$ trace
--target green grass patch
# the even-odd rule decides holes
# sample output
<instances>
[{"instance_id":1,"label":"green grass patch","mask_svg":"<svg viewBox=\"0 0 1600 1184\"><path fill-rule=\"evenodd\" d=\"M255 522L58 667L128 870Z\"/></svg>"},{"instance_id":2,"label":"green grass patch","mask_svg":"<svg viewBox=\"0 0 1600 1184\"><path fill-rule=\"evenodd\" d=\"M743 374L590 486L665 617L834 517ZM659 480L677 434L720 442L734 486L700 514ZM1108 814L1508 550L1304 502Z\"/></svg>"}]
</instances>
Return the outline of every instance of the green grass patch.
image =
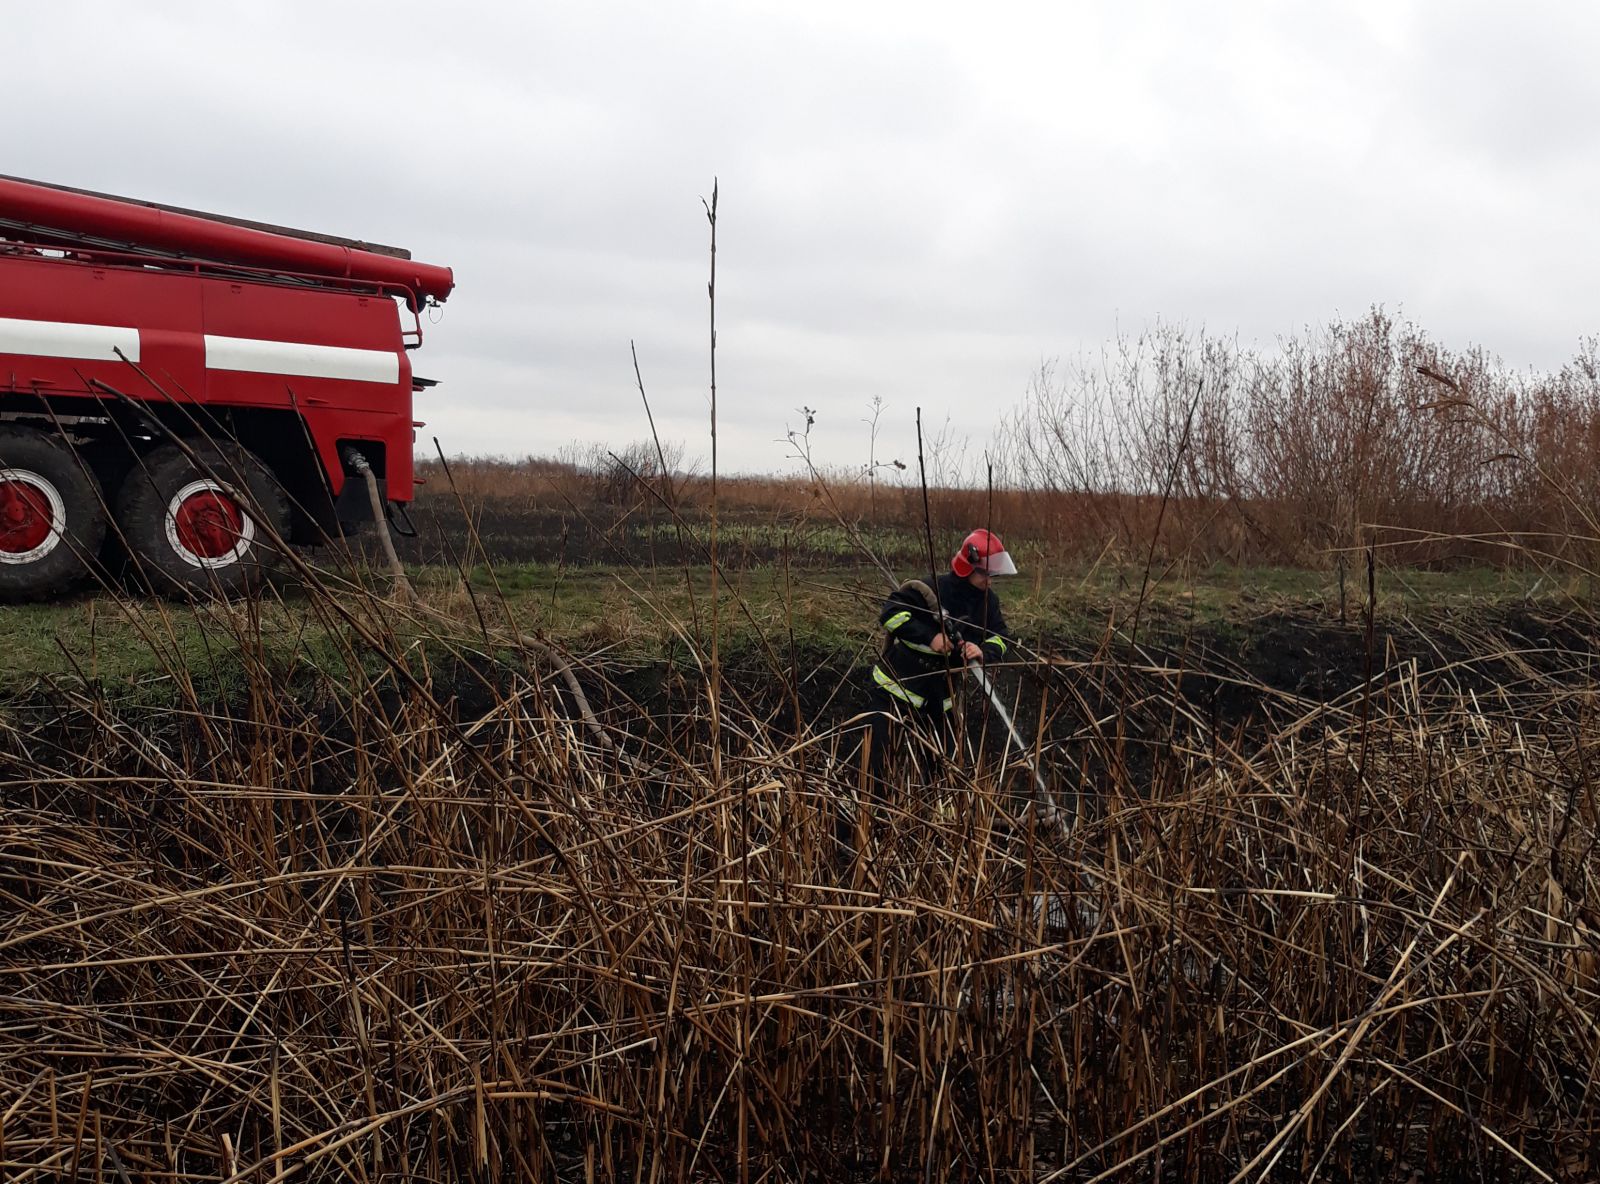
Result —
<instances>
[{"instance_id":1,"label":"green grass patch","mask_svg":"<svg viewBox=\"0 0 1600 1184\"><path fill-rule=\"evenodd\" d=\"M253 605L186 605L136 597L84 596L63 603L0 607L8 647L0 667L0 691L13 695L41 679L81 679L125 693L161 695L179 678L223 692L247 682L251 664L336 668L360 658L364 646L347 624L302 592L291 590ZM515 564L471 570L466 587L452 568L419 568L411 577L433 616L411 619L379 600L350 593L340 601L374 628L390 630L407 644L492 648L510 633L533 633L585 653L601 651L635 661L669 660L709 641L712 611L708 568L642 568ZM1124 566L1052 570L1042 561L998 584L1013 631L1038 647L1101 638L1110 624L1124 631L1137 610L1145 637L1199 628L1244 638L1258 618L1284 613L1330 621L1341 618L1338 575L1301 569L1223 567L1145 572ZM716 613L724 653L731 657L770 646L776 651L855 652L878 643L877 612L888 586L878 570L853 564L820 571L768 565L735 568L720 582ZM1476 568L1445 572L1383 569L1378 572L1378 613L1385 617L1578 596L1586 590L1574 579L1555 583L1534 573ZM1359 623L1366 595L1365 572L1346 577L1343 604L1346 622Z\"/></svg>"}]
</instances>

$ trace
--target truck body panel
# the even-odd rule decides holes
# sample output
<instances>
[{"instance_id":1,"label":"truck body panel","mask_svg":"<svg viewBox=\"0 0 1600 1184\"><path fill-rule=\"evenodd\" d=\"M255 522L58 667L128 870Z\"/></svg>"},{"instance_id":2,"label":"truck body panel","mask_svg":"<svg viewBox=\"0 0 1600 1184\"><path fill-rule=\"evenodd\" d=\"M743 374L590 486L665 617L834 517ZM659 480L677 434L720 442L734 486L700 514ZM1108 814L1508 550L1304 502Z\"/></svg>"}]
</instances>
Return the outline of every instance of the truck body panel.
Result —
<instances>
[{"instance_id":1,"label":"truck body panel","mask_svg":"<svg viewBox=\"0 0 1600 1184\"><path fill-rule=\"evenodd\" d=\"M9 177L0 177L0 395L106 400L105 385L135 400L224 409L274 409L292 412L302 422L329 490L337 496L346 478L339 451L342 441L382 445L380 466L389 499L407 502L412 497L413 375L408 351L421 343L420 307L447 298L455 283L450 269L421 263L400 249L367 244ZM150 381L139 379L129 362L144 370Z\"/></svg>"},{"instance_id":2,"label":"truck body panel","mask_svg":"<svg viewBox=\"0 0 1600 1184\"><path fill-rule=\"evenodd\" d=\"M101 383L134 399L223 408L281 408L300 414L334 496L340 493L345 477L337 449L342 441L367 441L384 445L386 493L391 500L408 501L412 495L412 372L398 307L390 297L306 288L291 288L162 271L99 266L94 263L0 254L0 393L69 396L98 401L107 397Z\"/></svg>"}]
</instances>

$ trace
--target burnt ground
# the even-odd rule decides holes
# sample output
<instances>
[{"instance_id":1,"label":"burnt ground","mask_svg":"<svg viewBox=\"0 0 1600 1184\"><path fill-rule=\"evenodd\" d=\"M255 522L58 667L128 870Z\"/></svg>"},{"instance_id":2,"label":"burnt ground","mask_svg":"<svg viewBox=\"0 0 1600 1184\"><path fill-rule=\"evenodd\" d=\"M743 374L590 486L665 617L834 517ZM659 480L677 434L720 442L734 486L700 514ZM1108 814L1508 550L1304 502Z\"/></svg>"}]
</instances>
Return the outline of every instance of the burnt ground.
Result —
<instances>
[{"instance_id":1,"label":"burnt ground","mask_svg":"<svg viewBox=\"0 0 1600 1184\"><path fill-rule=\"evenodd\" d=\"M1141 784L1152 784L1165 766L1176 774L1181 752L1223 746L1247 755L1288 724L1315 713L1317 722L1298 733L1307 743L1354 723L1365 710L1372 718L1401 708L1401 683L1424 709L1455 710L1463 693L1475 695L1485 712L1549 723L1555 690L1593 687L1600 636L1587 621L1517 606L1376 622L1369 635L1364 623L1333 624L1288 608L1261 615L1245 625L1216 622L1182 629L1155 628L1139 647L1095 648L1078 635L1039 639L1037 647L1058 657L1054 662L1031 662L995 672L995 682L1028 743L1034 743L1043 705L1046 773L1059 785L1082 773L1103 778L1113 747L1124 772ZM835 728L867 708L871 655L801 644L793 653L745 646L725 656L725 697L732 718L759 721L775 739L794 735L796 723L809 728ZM601 718L640 739L685 751L692 732L705 737L705 681L686 654L674 659L583 666L579 677ZM465 721L491 710L518 662L436 663L434 693ZM966 696L969 733L996 754L1005 746L1001 727L970 686ZM547 680L573 719L578 710L556 679Z\"/></svg>"},{"instance_id":2,"label":"burnt ground","mask_svg":"<svg viewBox=\"0 0 1600 1184\"><path fill-rule=\"evenodd\" d=\"M404 563L452 566L467 559L499 565L527 563L574 566L607 565L672 566L705 562L705 551L691 539L681 539L672 515L657 502L548 506L520 498L480 498L465 503L449 495L435 493L419 496L410 509L417 537L397 540L397 549ZM729 564L758 566L785 561L800 567L827 567L852 551L842 531L826 521L752 509L734 509L723 514L723 551ZM926 545L920 535L897 530L870 531L875 552L890 564L918 569L926 564ZM686 510L684 519L704 531L704 513ZM362 540L362 549L375 556L377 548L370 536Z\"/></svg>"},{"instance_id":3,"label":"burnt ground","mask_svg":"<svg viewBox=\"0 0 1600 1184\"><path fill-rule=\"evenodd\" d=\"M1227 612L1196 620L1165 606L1150 609L1133 647L1124 638L1103 649L1093 607L1075 621L1036 630L1029 642L1038 653L1096 665L1094 670L1037 667L1000 676L1025 705L1049 684L1053 694L1079 695L1102 708L1152 693L1225 725L1254 727L1350 695L1370 677L1377 687L1411 666L1440 686L1512 694L1535 672L1577 686L1587 681L1600 625L1584 610L1523 600L1414 606L1398 613L1381 606L1369 631L1355 602L1343 623L1321 606L1286 599L1246 617ZM669 514L655 503L538 506L531 499L479 498L464 504L451 494L427 491L412 506L419 537L398 542L406 563L452 566L469 558L494 565L533 563L565 566L702 564L706 556L692 540L681 545ZM847 717L864 705L863 683L871 657L802 643L798 653L781 655L777 667L757 650L737 653L728 668L734 686L761 715L794 714L787 684L796 682L803 714L814 723ZM859 556L837 527L737 509L724 516L724 557L729 567L750 568L781 562L797 567L830 570ZM610 670L615 690L649 708L668 706L687 690L682 675L670 661L664 666ZM898 570L917 571L926 566L926 544L920 536L890 530L871 533L877 557Z\"/></svg>"},{"instance_id":4,"label":"burnt ground","mask_svg":"<svg viewBox=\"0 0 1600 1184\"><path fill-rule=\"evenodd\" d=\"M1370 633L1359 618L1343 624L1305 606L1286 604L1244 620L1221 618L1195 622L1168 612L1147 618L1136 648L1120 637L1104 644L1087 630L1026 637L1031 659L994 672L996 685L1030 744L1035 740L1043 705L1048 762L1088 763L1114 739L1130 772L1144 773L1179 746L1191 751L1221 743L1248 754L1283 726L1329 704L1307 738L1353 723L1362 709L1362 687L1371 686L1366 708L1373 716L1387 710L1412 672L1424 706L1453 707L1460 693L1473 693L1484 711L1527 720L1550 710L1552 688L1592 689L1600 634L1585 615L1526 604L1501 604L1407 616L1378 614ZM759 722L777 737L792 735L796 727L832 729L867 708L872 651L821 639L782 638L770 649L746 639L724 651L725 700L734 719ZM608 725L678 749L705 726L705 687L699 668L682 646L645 658L603 657L577 664L586 693ZM107 716L122 716L174 754L184 750L188 714L179 703L122 705L109 685L69 703L59 688L37 687L4 703L6 721L59 748L63 760L105 730ZM274 710L298 729L341 748L371 731L356 715L374 710L399 720L409 697L374 654L367 656L371 691L353 704L347 678L330 671L285 670L276 675ZM574 719L578 713L562 684L528 654L441 650L427 661L428 692L458 721L466 723L492 711L508 687L535 672ZM201 696L212 721L240 720L239 743L248 742L251 689L238 681ZM982 699L969 687L969 719L983 722ZM991 725L989 743L1003 743L998 722Z\"/></svg>"},{"instance_id":5,"label":"burnt ground","mask_svg":"<svg viewBox=\"0 0 1600 1184\"><path fill-rule=\"evenodd\" d=\"M1146 611L1133 646L1123 630L1107 636L1103 606L1083 605L1073 618L1020 631L1031 652L1026 661L996 672L996 684L1030 742L1046 707L1046 739L1068 749L1095 735L1121 734L1136 763L1172 745L1225 742L1247 750L1323 703L1343 706L1325 714L1323 726L1338 727L1360 710L1361 688L1371 686L1369 710L1382 710L1398 679L1416 672L1424 697L1469 691L1513 714L1523 694L1547 701L1550 682L1577 689L1592 686L1599 629L1590 615L1573 607L1524 600L1380 609L1369 630L1357 607L1343 624L1322 605L1287 599L1257 605L1250 615L1153 605ZM670 519L658 506L541 508L508 498L483 500L471 508L473 532L455 498L435 494L419 498L413 512L419 537L400 542L407 562L451 566L464 559L467 539L475 533L476 558L500 566L530 562L567 565L674 564L682 557ZM803 637L770 639L772 650L746 637L723 654L728 698L748 717L786 735L800 726L834 727L866 708L872 652L846 640ZM583 665L580 676L589 696L609 724L671 743L703 723L704 686L691 656L671 644L647 660L608 657ZM780 559L796 567L836 568L852 543L837 530L748 514L729 521L729 565L751 570ZM496 703L504 687L528 671L525 655L457 656L443 651L430 664L431 694L463 722L480 716ZM339 730L340 696L322 681L289 675L284 688L319 729ZM883 558L907 571L927 562L913 540L887 532L873 539ZM40 719L61 706L53 693L35 690L5 708ZM216 710L224 716L237 715L249 693L236 684L217 692ZM392 682L379 681L392 705L401 699Z\"/></svg>"},{"instance_id":6,"label":"burnt ground","mask_svg":"<svg viewBox=\"0 0 1600 1184\"><path fill-rule=\"evenodd\" d=\"M1174 629L1171 622L1153 622L1147 644L1099 652L1078 635L1041 639L1039 648L1056 654L1060 664L1034 663L996 672L996 683L1031 745L1045 704L1044 772L1058 792L1121 783L1158 796L1186 779L1185 762L1219 746L1246 757L1284 725L1333 704L1299 734L1303 744L1355 723L1363 706L1362 686L1372 687L1364 707L1376 718L1417 688L1424 708L1456 709L1461 692L1475 693L1483 710L1548 731L1553 710L1578 711L1589 696L1551 694L1553 688L1592 689L1598 637L1585 622L1521 607L1374 622L1370 640L1363 623L1328 623L1288 609L1265 614L1246 624L1214 623ZM57 690L36 691L4 704L3 718L23 747L0 743L0 771L19 758L29 779L52 769L71 780L90 753L102 770L141 771L144 759L107 733L113 719L190 767L188 753L227 753L259 742L260 703L238 689L204 704L205 721L175 705L122 707L113 698L92 693L68 703ZM380 720L387 717L401 733L416 724L417 700L375 662L367 692L353 700L348 682L328 673L284 675L267 714L279 742L289 735L317 756L317 789L336 800L364 764L385 759ZM726 714L742 734L757 720L775 740L804 727L835 728L866 707L870 656L804 645L775 655L747 645L726 654ZM705 688L697 667L683 654L651 661L583 663L578 670L587 694L608 726L633 735L636 753L657 745L688 752L706 735ZM437 653L427 662L427 690L457 723L466 724L492 711L515 682L525 686L531 663L523 654ZM996 755L1004 746L1003 733L969 690L968 733ZM354 836L354 811L332 810L329 835ZM579 714L559 679L541 678L570 719ZM1009 783L1012 792L1028 793L1028 774L1018 768ZM848 759L854 739L846 733L837 752Z\"/></svg>"}]
</instances>

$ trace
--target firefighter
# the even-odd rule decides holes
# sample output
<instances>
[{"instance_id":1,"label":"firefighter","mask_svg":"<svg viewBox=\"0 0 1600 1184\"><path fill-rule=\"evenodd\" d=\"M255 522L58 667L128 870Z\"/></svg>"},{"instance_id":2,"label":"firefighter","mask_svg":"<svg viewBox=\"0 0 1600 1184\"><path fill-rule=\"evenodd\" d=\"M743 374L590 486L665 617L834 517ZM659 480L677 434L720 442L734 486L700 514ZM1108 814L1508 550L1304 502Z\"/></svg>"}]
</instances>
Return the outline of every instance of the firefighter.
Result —
<instances>
[{"instance_id":1,"label":"firefighter","mask_svg":"<svg viewBox=\"0 0 1600 1184\"><path fill-rule=\"evenodd\" d=\"M929 754L923 744L915 745L926 781L937 778L939 760L955 755L956 738L951 711L961 667L970 662L993 663L1005 658L1011 641L998 596L989 585L993 577L1016 574L1017 569L998 535L984 528L970 532L950 560L950 571L938 576L936 592L921 581L909 581L885 600L879 619L887 634L882 655L872 671L869 772L881 779L893 722L909 724L933 742L937 755Z\"/></svg>"}]
</instances>

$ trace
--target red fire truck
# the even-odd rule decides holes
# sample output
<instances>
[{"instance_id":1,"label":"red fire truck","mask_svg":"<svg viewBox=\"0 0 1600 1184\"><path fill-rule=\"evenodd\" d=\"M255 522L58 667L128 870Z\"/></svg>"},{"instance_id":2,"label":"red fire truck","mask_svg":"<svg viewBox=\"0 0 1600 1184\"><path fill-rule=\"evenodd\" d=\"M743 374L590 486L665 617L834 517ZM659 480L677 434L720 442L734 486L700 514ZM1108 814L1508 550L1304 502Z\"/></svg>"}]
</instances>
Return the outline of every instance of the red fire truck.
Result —
<instances>
[{"instance_id":1,"label":"red fire truck","mask_svg":"<svg viewBox=\"0 0 1600 1184\"><path fill-rule=\"evenodd\" d=\"M368 504L363 470L377 474L386 511L402 515L413 493L413 393L434 384L413 374L409 352L422 344L422 311L448 298L454 283L450 269L413 261L406 250L9 177L0 177L0 599L39 599L129 560L157 588L171 592L235 592L251 588L272 564L282 542L325 542L356 518L353 507Z\"/></svg>"}]
</instances>

